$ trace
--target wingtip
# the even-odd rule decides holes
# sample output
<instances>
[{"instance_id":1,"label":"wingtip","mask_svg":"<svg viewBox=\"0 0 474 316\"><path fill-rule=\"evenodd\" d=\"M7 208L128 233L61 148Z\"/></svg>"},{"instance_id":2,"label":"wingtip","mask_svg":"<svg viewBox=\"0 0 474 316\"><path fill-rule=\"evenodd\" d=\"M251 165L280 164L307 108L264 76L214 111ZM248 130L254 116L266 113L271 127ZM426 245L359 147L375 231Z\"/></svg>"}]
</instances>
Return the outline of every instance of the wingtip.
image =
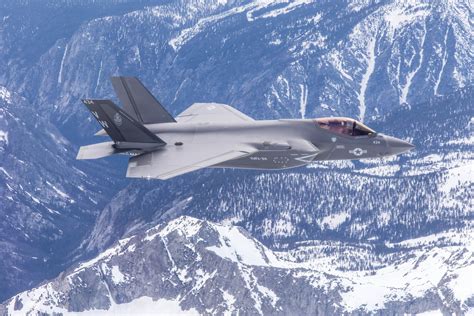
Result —
<instances>
[{"instance_id":1,"label":"wingtip","mask_svg":"<svg viewBox=\"0 0 474 316\"><path fill-rule=\"evenodd\" d=\"M80 147L80 148L76 156L76 160L85 160L84 150L83 147Z\"/></svg>"}]
</instances>

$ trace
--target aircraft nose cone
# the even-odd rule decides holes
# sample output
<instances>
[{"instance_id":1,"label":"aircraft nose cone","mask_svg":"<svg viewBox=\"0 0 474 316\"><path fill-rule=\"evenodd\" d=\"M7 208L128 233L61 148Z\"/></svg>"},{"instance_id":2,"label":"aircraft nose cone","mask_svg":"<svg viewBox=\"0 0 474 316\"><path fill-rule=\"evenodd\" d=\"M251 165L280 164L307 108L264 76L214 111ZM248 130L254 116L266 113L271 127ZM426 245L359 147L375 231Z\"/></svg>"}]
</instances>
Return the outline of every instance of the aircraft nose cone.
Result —
<instances>
[{"instance_id":1,"label":"aircraft nose cone","mask_svg":"<svg viewBox=\"0 0 474 316\"><path fill-rule=\"evenodd\" d=\"M393 137L389 136L385 136L385 140L388 148L391 154L395 154L393 155L404 153L416 147L412 144L403 140Z\"/></svg>"}]
</instances>

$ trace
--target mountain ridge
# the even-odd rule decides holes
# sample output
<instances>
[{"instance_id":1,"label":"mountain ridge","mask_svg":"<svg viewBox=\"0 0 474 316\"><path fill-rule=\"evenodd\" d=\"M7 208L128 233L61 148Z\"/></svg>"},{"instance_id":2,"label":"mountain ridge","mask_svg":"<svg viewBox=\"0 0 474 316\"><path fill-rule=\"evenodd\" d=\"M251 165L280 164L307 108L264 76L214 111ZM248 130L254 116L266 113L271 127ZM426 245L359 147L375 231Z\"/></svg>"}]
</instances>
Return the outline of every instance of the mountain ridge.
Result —
<instances>
[{"instance_id":1,"label":"mountain ridge","mask_svg":"<svg viewBox=\"0 0 474 316\"><path fill-rule=\"evenodd\" d=\"M65 1L78 7L38 9L13 10L16 3L4 2L0 15L0 86L0 132L0 182L2 226L0 238L4 260L1 265L0 301L52 277L78 261L96 256L120 239L183 215L241 226L274 251L284 251L308 240L331 240L353 250L358 243L380 244L471 227L473 217L472 132L472 26L468 19L473 5L468 1L405 2L385 1L363 1L355 3L327 1L167 1L162 3L142 2L134 6L121 1L108 2L99 8L87 1ZM198 101L217 101L229 104L257 119L344 116L364 119L365 123L377 130L416 143L416 152L392 160L320 163L308 169L297 169L280 173L224 170L206 170L168 182L145 182L122 179L126 161L123 157L84 163L74 161L77 147L91 142L98 127L80 102L83 97L115 98L107 77L118 74L139 76L173 115ZM357 265L371 265L363 259Z\"/></svg>"},{"instance_id":2,"label":"mountain ridge","mask_svg":"<svg viewBox=\"0 0 474 316\"><path fill-rule=\"evenodd\" d=\"M334 268L330 260L341 260L325 253L310 252L311 246L295 250L296 258L299 250L307 254L291 261L286 254L274 253L239 227L220 225L184 216L131 237L122 240L93 260L80 263L54 280L30 291L19 294L0 306L0 313L11 315L18 313L62 313L66 315L71 312L97 313L102 310L112 309L119 311L138 300L152 297L152 306L163 300L174 303L185 313L214 314L231 313L237 310L253 315L263 314L348 313L418 313L435 310L460 313L467 312L474 302L474 292L469 292L469 283L466 279L474 266L472 241L463 244L464 239L472 233L472 229L463 232L456 237L459 243L455 246L443 240L443 235L413 240L387 246L415 249L383 267L363 268L359 271ZM454 240L452 233L446 232L444 236ZM418 275L418 280L413 279L410 274ZM458 257L453 265L451 257ZM372 297L366 295L367 290L372 293ZM140 311L140 307L135 305L135 311Z\"/></svg>"}]
</instances>

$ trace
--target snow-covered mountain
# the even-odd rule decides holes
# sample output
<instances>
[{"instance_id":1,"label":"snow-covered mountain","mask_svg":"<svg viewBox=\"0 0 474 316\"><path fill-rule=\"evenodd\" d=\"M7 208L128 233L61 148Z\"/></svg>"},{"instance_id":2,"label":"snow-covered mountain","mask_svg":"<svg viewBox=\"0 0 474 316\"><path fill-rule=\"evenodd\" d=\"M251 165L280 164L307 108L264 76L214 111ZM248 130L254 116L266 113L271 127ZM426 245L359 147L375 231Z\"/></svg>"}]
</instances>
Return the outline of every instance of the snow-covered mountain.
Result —
<instances>
[{"instance_id":1,"label":"snow-covered mountain","mask_svg":"<svg viewBox=\"0 0 474 316\"><path fill-rule=\"evenodd\" d=\"M119 240L135 235L184 215L225 224L238 225L278 255L278 260L314 263L308 273L321 270L344 279L322 266L322 253L336 262L351 262L351 269L394 267L393 257L402 265L421 254L406 246L386 247L426 236L443 236L443 249L455 244L456 236L465 236L462 246L472 241L473 206L473 52L472 2L468 1L333 1L199 0L185 1L65 0L38 2L26 0L0 3L0 214L3 219L0 229L1 256L0 301L52 277L83 259L98 256ZM303 117L342 115L361 119L379 131L412 141L418 146L416 152L389 160L316 164L310 167L282 172L205 170L167 182L124 180L124 158L84 163L75 161L77 147L91 141L97 126L79 100L84 97L115 98L108 79L109 75L138 75L174 115L196 101L225 102L256 118ZM431 303L416 311L435 309L462 311L473 304L472 299L455 296L459 303ZM445 268L467 266L461 256L442 261ZM351 273L346 277L354 282L378 283L377 279ZM279 265L266 268L273 278L280 276ZM333 312L351 309L340 299ZM263 307L270 298L257 293ZM395 307L387 302L385 312L393 311ZM432 288L441 288L441 277ZM331 294L320 290L317 297ZM302 288L311 282L302 280ZM282 288L279 297L287 296Z\"/></svg>"},{"instance_id":2,"label":"snow-covered mountain","mask_svg":"<svg viewBox=\"0 0 474 316\"><path fill-rule=\"evenodd\" d=\"M39 115L25 99L1 86L0 88L0 189L1 195L0 212L2 219L0 226L1 259L0 294L11 295L27 286L33 285L47 277L53 277L63 269L61 265L69 259L70 253L80 245L81 241L87 234L101 208L107 203L106 196L112 193L110 188L103 184L104 179L113 183L118 175L107 170L100 178L93 175L100 169L100 165L77 163L74 158L76 147L61 134L55 126Z\"/></svg>"},{"instance_id":3,"label":"snow-covered mountain","mask_svg":"<svg viewBox=\"0 0 474 316\"><path fill-rule=\"evenodd\" d=\"M305 242L290 252L277 253L270 250L239 227L219 225L189 217L180 217L164 225L157 226L121 241L92 260L76 265L55 279L36 288L16 295L0 308L0 314L19 315L42 313L55 313L79 315L102 315L106 311L117 314L131 312L141 315L158 311L164 314L185 312L191 315L205 315L243 313L247 315L291 315L361 313L374 312L390 314L437 312L461 314L470 311L474 297L474 289L471 282L474 271L474 246L471 238L473 230L448 231L441 234L384 245L385 254L379 255L371 244L348 244L332 241Z\"/></svg>"},{"instance_id":4,"label":"snow-covered mountain","mask_svg":"<svg viewBox=\"0 0 474 316\"><path fill-rule=\"evenodd\" d=\"M402 2L380 1L358 1L356 6L336 1L210 1L176 1L124 14L86 20L65 38L63 32L53 33L49 37L59 37L49 49L28 61L33 64L19 72L16 62L4 67L4 80L14 90L28 95L53 118L77 131L77 119L82 135L86 132L83 125L87 114L77 101L85 95L112 96L108 76L116 74L138 74L175 114L194 101L212 100L231 104L255 117L308 117L343 114L370 121L402 105L408 106L427 100L433 96L447 94L472 82L472 27L468 19L472 9L469 1L406 1ZM2 31L11 36L17 29L16 16L7 16Z\"/></svg>"}]
</instances>

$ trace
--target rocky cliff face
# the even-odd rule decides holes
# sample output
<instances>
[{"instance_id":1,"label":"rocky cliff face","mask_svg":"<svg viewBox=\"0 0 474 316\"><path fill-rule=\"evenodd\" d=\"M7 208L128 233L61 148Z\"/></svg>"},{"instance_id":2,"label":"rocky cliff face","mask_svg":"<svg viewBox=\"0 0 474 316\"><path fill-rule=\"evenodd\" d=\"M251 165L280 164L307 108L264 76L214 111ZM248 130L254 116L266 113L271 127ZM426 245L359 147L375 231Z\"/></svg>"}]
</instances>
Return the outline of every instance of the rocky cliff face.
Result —
<instances>
[{"instance_id":1,"label":"rocky cliff face","mask_svg":"<svg viewBox=\"0 0 474 316\"><path fill-rule=\"evenodd\" d=\"M93 223L100 209L108 202L105 197L113 191L101 182L105 180L114 182L115 175L107 170L100 178L93 175L100 170L100 165L84 164L74 161L76 148L48 120L38 114L25 99L1 86L0 88L0 189L1 195L0 212L2 219L0 226L1 256L0 268L3 272L0 278L0 293L5 296L10 295L45 278L54 276L63 269L62 264L71 260L71 252L78 247Z\"/></svg>"},{"instance_id":2,"label":"rocky cliff face","mask_svg":"<svg viewBox=\"0 0 474 316\"><path fill-rule=\"evenodd\" d=\"M410 106L435 96L447 94L472 82L471 26L469 22L470 3L462 1L439 1L426 3L379 1L362 1L357 5L328 1L269 2L265 1L173 1L163 5L100 18L83 14L81 23L72 24L67 36L61 32L49 34L56 41L29 60L30 66L18 71L17 61L5 68L5 81L12 90L26 94L49 115L69 128L78 129L83 135L86 113L78 101L81 97L97 95L110 98L112 92L107 77L117 74L139 75L175 114L196 101L214 101L228 103L257 118L280 117L309 117L344 114L368 121L384 115L401 105ZM4 22L5 43L11 43L9 36L17 31L15 16L8 16ZM6 53L13 50L4 44Z\"/></svg>"},{"instance_id":3,"label":"rocky cliff face","mask_svg":"<svg viewBox=\"0 0 474 316\"><path fill-rule=\"evenodd\" d=\"M474 304L469 276L473 273L473 241L466 241L473 230L451 231L443 234L385 245L385 255L377 255L370 244L353 245L336 242L306 242L287 253L274 253L239 227L218 225L188 217L180 217L164 225L156 226L142 233L123 239L96 258L73 267L52 281L12 297L0 310L5 315L45 313L70 314L99 314L105 311L117 313L131 311L137 314L159 310L163 313L174 311L192 314L232 314L238 311L247 315L261 315L354 314L372 312L388 314L417 313L428 311L440 311L446 313L464 313ZM362 258L371 260L370 266L357 267L354 263Z\"/></svg>"},{"instance_id":4,"label":"rocky cliff face","mask_svg":"<svg viewBox=\"0 0 474 316\"><path fill-rule=\"evenodd\" d=\"M376 250L388 243L472 227L473 212L472 25L469 20L473 5L468 1L403 2L389 1L361 1L354 3L327 1L101 1L51 1L39 6L33 1L7 1L0 4L0 172L2 257L0 287L0 301L55 275L79 260L101 254L120 239L141 234L146 230L183 215L244 227L252 236L275 251L294 251L305 241L326 240L339 246L327 248L326 255L359 254L357 245L370 244ZM119 159L81 163L74 160L77 147L92 141L92 134L99 128L79 102L82 97L114 98L108 79L109 75L138 75L174 115L196 101L225 102L256 118L301 117L340 115L358 117L377 130L412 141L418 146L415 153L389 160L316 164L311 167L275 173L227 170L205 170L167 182L123 180L125 160ZM354 262L359 267L370 266L374 256L384 256L384 251ZM452 310L463 309L462 303L448 305ZM400 253L412 253L402 246Z\"/></svg>"}]
</instances>

